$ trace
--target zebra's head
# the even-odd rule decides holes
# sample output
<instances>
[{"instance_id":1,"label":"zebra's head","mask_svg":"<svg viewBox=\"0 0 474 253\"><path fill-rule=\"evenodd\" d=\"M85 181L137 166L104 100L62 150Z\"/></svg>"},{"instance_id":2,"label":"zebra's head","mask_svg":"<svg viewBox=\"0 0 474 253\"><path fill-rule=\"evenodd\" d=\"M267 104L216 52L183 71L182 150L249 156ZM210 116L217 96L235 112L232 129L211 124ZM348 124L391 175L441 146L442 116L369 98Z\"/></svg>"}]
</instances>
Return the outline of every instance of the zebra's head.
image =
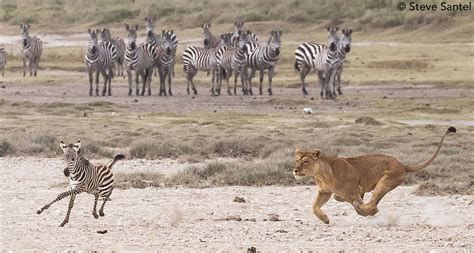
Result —
<instances>
[{"instance_id":1,"label":"zebra's head","mask_svg":"<svg viewBox=\"0 0 474 253\"><path fill-rule=\"evenodd\" d=\"M20 33L23 41L24 40L25 40L29 38L29 34L28 30L30 27L30 25L28 24L20 24L21 31Z\"/></svg>"},{"instance_id":2,"label":"zebra's head","mask_svg":"<svg viewBox=\"0 0 474 253\"><path fill-rule=\"evenodd\" d=\"M239 36L239 32L242 32L244 29L243 30L244 22L238 22L240 21L234 23L234 34L233 32L234 37Z\"/></svg>"},{"instance_id":3,"label":"zebra's head","mask_svg":"<svg viewBox=\"0 0 474 253\"><path fill-rule=\"evenodd\" d=\"M202 25L203 31L204 34L209 33L210 33L210 29L211 25L210 23L205 23Z\"/></svg>"},{"instance_id":4,"label":"zebra's head","mask_svg":"<svg viewBox=\"0 0 474 253\"><path fill-rule=\"evenodd\" d=\"M272 30L270 34L271 35L268 41L268 45L270 46L271 50L275 52L277 56L278 54L279 56L281 45L281 39L282 31L280 30Z\"/></svg>"},{"instance_id":5,"label":"zebra's head","mask_svg":"<svg viewBox=\"0 0 474 253\"><path fill-rule=\"evenodd\" d=\"M104 28L101 32L99 29L101 40L101 41L105 42L106 41L110 41L111 38L109 29Z\"/></svg>"},{"instance_id":6,"label":"zebra's head","mask_svg":"<svg viewBox=\"0 0 474 253\"><path fill-rule=\"evenodd\" d=\"M135 26L130 26L127 24L125 24L125 27L128 33L127 36L127 47L131 48L133 51L136 47L136 43L138 27L137 23Z\"/></svg>"},{"instance_id":7,"label":"zebra's head","mask_svg":"<svg viewBox=\"0 0 474 253\"><path fill-rule=\"evenodd\" d=\"M167 30L162 30L162 32L161 36L163 39L161 47L165 50L167 54L170 54L173 48L173 36L174 32L173 30L165 31Z\"/></svg>"},{"instance_id":8,"label":"zebra's head","mask_svg":"<svg viewBox=\"0 0 474 253\"><path fill-rule=\"evenodd\" d=\"M221 34L221 40L220 45L223 46L231 47L233 46L232 39L233 33L229 32L227 33Z\"/></svg>"},{"instance_id":9,"label":"zebra's head","mask_svg":"<svg viewBox=\"0 0 474 253\"><path fill-rule=\"evenodd\" d=\"M90 45L89 43L90 48L94 51L96 49L98 42L98 34L100 31L101 30L88 29L88 32L90 36Z\"/></svg>"},{"instance_id":10,"label":"zebra's head","mask_svg":"<svg viewBox=\"0 0 474 253\"><path fill-rule=\"evenodd\" d=\"M65 176L69 176L69 170L65 170L71 168L81 155L81 141L79 138L76 143L67 145L62 141L61 140L59 145L63 152L64 156L64 160L65 168L64 172Z\"/></svg>"},{"instance_id":11,"label":"zebra's head","mask_svg":"<svg viewBox=\"0 0 474 253\"><path fill-rule=\"evenodd\" d=\"M327 31L329 32L328 40L328 44L329 50L334 51L338 50L337 49L337 47L339 40L339 39L337 36L337 31L340 29L337 27L327 27Z\"/></svg>"},{"instance_id":12,"label":"zebra's head","mask_svg":"<svg viewBox=\"0 0 474 253\"><path fill-rule=\"evenodd\" d=\"M352 29L342 29L342 36L339 43L343 51L344 49L345 53L349 53L351 49L352 35Z\"/></svg>"},{"instance_id":13,"label":"zebra's head","mask_svg":"<svg viewBox=\"0 0 474 253\"><path fill-rule=\"evenodd\" d=\"M146 29L147 35L150 31L153 32L154 28L153 21L153 17L145 17L146 25Z\"/></svg>"}]
</instances>

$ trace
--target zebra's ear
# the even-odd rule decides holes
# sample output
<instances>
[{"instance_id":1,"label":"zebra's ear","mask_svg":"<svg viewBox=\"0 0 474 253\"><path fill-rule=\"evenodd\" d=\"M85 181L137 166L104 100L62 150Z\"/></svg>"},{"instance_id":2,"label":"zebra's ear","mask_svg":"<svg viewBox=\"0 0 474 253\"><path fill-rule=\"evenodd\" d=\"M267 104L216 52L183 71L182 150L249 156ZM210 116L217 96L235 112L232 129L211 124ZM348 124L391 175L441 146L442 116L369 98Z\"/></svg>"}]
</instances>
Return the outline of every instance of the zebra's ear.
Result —
<instances>
[{"instance_id":1,"label":"zebra's ear","mask_svg":"<svg viewBox=\"0 0 474 253\"><path fill-rule=\"evenodd\" d=\"M342 29L342 33L345 34L346 32L346 30L344 29Z\"/></svg>"},{"instance_id":2,"label":"zebra's ear","mask_svg":"<svg viewBox=\"0 0 474 253\"><path fill-rule=\"evenodd\" d=\"M168 31L172 34L174 34L174 30L170 30Z\"/></svg>"},{"instance_id":3,"label":"zebra's ear","mask_svg":"<svg viewBox=\"0 0 474 253\"><path fill-rule=\"evenodd\" d=\"M77 152L79 152L81 148L81 141L79 138L76 143L73 145L73 149Z\"/></svg>"},{"instance_id":4,"label":"zebra's ear","mask_svg":"<svg viewBox=\"0 0 474 253\"><path fill-rule=\"evenodd\" d=\"M25 26L27 30L28 29L30 28L30 24L26 24Z\"/></svg>"},{"instance_id":5,"label":"zebra's ear","mask_svg":"<svg viewBox=\"0 0 474 253\"><path fill-rule=\"evenodd\" d=\"M23 28L23 24L20 24L20 28Z\"/></svg>"},{"instance_id":6,"label":"zebra's ear","mask_svg":"<svg viewBox=\"0 0 474 253\"><path fill-rule=\"evenodd\" d=\"M329 27L327 27L327 31L330 31L332 29Z\"/></svg>"},{"instance_id":7,"label":"zebra's ear","mask_svg":"<svg viewBox=\"0 0 474 253\"><path fill-rule=\"evenodd\" d=\"M91 29L90 28L87 30L90 35L91 33Z\"/></svg>"},{"instance_id":8,"label":"zebra's ear","mask_svg":"<svg viewBox=\"0 0 474 253\"><path fill-rule=\"evenodd\" d=\"M126 23L124 23L126 30L129 31L130 30L130 26Z\"/></svg>"},{"instance_id":9,"label":"zebra's ear","mask_svg":"<svg viewBox=\"0 0 474 253\"><path fill-rule=\"evenodd\" d=\"M138 31L139 26L137 25L139 24L135 24L135 31Z\"/></svg>"},{"instance_id":10,"label":"zebra's ear","mask_svg":"<svg viewBox=\"0 0 474 253\"><path fill-rule=\"evenodd\" d=\"M348 32L350 34L352 34L353 30L351 29L349 29Z\"/></svg>"},{"instance_id":11,"label":"zebra's ear","mask_svg":"<svg viewBox=\"0 0 474 253\"><path fill-rule=\"evenodd\" d=\"M277 31L279 32L279 36L281 36L283 32L282 31L282 30Z\"/></svg>"},{"instance_id":12,"label":"zebra's ear","mask_svg":"<svg viewBox=\"0 0 474 253\"><path fill-rule=\"evenodd\" d=\"M60 139L60 144L59 145L63 152L65 152L65 151L67 147L67 145L61 140Z\"/></svg>"},{"instance_id":13,"label":"zebra's ear","mask_svg":"<svg viewBox=\"0 0 474 253\"><path fill-rule=\"evenodd\" d=\"M336 26L335 29L336 33L339 29L339 27Z\"/></svg>"}]
</instances>

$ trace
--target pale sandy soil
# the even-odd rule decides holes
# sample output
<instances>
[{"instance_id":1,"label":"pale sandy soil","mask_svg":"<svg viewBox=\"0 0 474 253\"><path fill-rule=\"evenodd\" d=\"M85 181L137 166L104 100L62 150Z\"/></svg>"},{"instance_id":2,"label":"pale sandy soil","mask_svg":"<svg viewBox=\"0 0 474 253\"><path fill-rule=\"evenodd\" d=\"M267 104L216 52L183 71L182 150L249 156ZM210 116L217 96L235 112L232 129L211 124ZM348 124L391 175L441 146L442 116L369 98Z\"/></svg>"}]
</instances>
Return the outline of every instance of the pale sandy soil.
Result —
<instances>
[{"instance_id":1,"label":"pale sandy soil","mask_svg":"<svg viewBox=\"0 0 474 253\"><path fill-rule=\"evenodd\" d=\"M244 251L251 245L262 251L336 251L344 249L394 252L408 250L442 252L455 249L465 252L474 250L474 196L449 196L421 197L413 194L414 187L400 187L388 194L379 205L380 212L374 217L367 218L358 216L349 204L331 200L323 209L329 216L331 224L327 226L315 218L311 211L311 203L316 193L316 188L312 186L284 187L229 187L200 189L180 188L157 188L115 190L105 210L106 216L97 220L90 214L93 199L91 195L83 194L77 197L70 221L64 228L57 227L64 217L68 200L61 201L38 216L35 211L64 189L49 186L66 181L60 170L61 160L40 158L0 158L0 223L0 249L5 250L53 250L57 251L76 250L114 250L141 251L162 250L167 252L182 251ZM169 174L171 168L177 169L180 165L171 161L153 161L135 160L122 162L116 165L115 171L147 170L151 169ZM244 221L221 221L231 215L239 215ZM281 221L265 221L274 213L279 215ZM235 195L246 199L246 203L233 203ZM96 230L107 230L107 234L98 234Z\"/></svg>"}]
</instances>

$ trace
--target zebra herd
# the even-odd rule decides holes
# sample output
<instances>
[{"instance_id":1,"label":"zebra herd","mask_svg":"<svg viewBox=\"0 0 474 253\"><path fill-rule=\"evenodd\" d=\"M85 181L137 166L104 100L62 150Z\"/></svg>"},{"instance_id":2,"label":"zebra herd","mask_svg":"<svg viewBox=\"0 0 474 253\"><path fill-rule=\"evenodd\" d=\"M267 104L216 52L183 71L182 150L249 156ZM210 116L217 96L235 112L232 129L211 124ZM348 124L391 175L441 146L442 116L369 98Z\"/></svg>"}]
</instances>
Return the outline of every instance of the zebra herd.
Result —
<instances>
[{"instance_id":1,"label":"zebra herd","mask_svg":"<svg viewBox=\"0 0 474 253\"><path fill-rule=\"evenodd\" d=\"M93 85L95 73L95 95L99 97L99 76L103 75L104 83L101 96L112 95L111 84L116 67L116 76L124 76L124 67L127 73L129 88L128 95L132 95L133 70L135 74L135 95L151 95L151 80L154 73L159 75L160 83L159 96L173 95L171 87L178 44L178 40L174 30L163 30L158 34L154 32L153 18L146 16L146 35L145 42L137 44L137 33L140 26L124 24L127 34L126 40L119 37L112 37L109 29L88 29L90 39L88 47L84 56L84 60L89 78L89 95L93 96ZM266 43L258 43L257 35L244 28L244 22L235 22L233 31L216 36L210 30L211 24L207 23L202 26L203 32L203 46L188 46L183 53L183 68L186 76L188 96L191 88L194 95L198 94L193 79L200 70L211 75L211 94L217 96L221 94L222 80L227 81L227 95L237 95L237 83L240 76L243 95L253 95L252 79L259 71L259 95L264 95L262 87L265 71L268 75L268 94L273 96L272 81L280 55L282 30L272 30ZM352 37L352 29L342 29L342 35L338 36L338 27L327 27L329 34L327 44L308 42L302 43L295 51L295 59L294 68L300 74L301 87L303 95L308 95L305 80L306 76L311 73L317 73L321 89L320 94L322 98L331 99L342 94L340 79L346 54L350 52ZM38 65L42 52L42 42L37 36L30 36L28 32L30 24L21 24L23 67L23 75L26 75L26 61L29 65L30 75L37 75ZM0 47L0 68L3 76L3 70L6 63L6 52ZM234 74L234 83L232 90L229 79ZM140 77L142 82L141 92L139 83Z\"/></svg>"}]
</instances>

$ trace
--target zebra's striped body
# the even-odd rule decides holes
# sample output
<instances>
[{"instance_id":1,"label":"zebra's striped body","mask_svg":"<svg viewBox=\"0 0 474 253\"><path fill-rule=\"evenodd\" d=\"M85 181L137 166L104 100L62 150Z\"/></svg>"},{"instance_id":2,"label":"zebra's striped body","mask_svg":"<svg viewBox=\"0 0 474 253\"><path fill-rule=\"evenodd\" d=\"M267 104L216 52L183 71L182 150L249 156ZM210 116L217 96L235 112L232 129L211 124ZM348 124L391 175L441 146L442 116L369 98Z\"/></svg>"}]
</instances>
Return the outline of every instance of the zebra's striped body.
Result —
<instances>
[{"instance_id":1,"label":"zebra's striped body","mask_svg":"<svg viewBox=\"0 0 474 253\"><path fill-rule=\"evenodd\" d=\"M111 80L113 77L113 68L116 61L117 54L115 46L110 42L105 41L98 44L98 36L99 30L95 30L87 29L90 36L90 41L89 46L85 55L84 60L89 77L90 86L89 95L92 96L93 90L93 72L96 71L96 95L99 96L99 90L98 86L99 80L99 74L103 74L102 75L104 79L104 84L102 94L104 97L107 93L111 97Z\"/></svg>"},{"instance_id":2,"label":"zebra's striped body","mask_svg":"<svg viewBox=\"0 0 474 253\"><path fill-rule=\"evenodd\" d=\"M336 68L334 73L334 77L332 89L333 96L337 96L336 91L337 90L338 95L342 95L341 85L341 81L340 79L343 69L343 65L345 61L346 55L346 53L349 53L351 49L352 33L352 29L342 29L342 36L340 40L339 41L339 47L338 47L341 57L340 63Z\"/></svg>"},{"instance_id":3,"label":"zebra's striped body","mask_svg":"<svg viewBox=\"0 0 474 253\"><path fill-rule=\"evenodd\" d=\"M113 38L110 33L110 29L104 29L102 32L102 41L104 42L108 42L112 43L116 50L116 60L117 72L117 76L124 76L123 72L123 68L125 51L125 43L123 39L119 37L117 37Z\"/></svg>"},{"instance_id":4,"label":"zebra's striped body","mask_svg":"<svg viewBox=\"0 0 474 253\"><path fill-rule=\"evenodd\" d=\"M175 42L177 42L176 37L173 31L167 31L163 30L161 36L164 39L158 49L157 59L154 61L158 68L160 76L160 91L159 95L162 96L162 95L167 96L166 87L166 82L168 82L168 95L172 96L171 82L171 78L174 72L175 57L176 51L176 46Z\"/></svg>"},{"instance_id":5,"label":"zebra's striped body","mask_svg":"<svg viewBox=\"0 0 474 253\"><path fill-rule=\"evenodd\" d=\"M111 169L115 162L126 157L120 154L115 156L111 164L107 165L92 165L87 159L82 156L81 149L81 143L79 139L75 144L65 145L61 140L60 146L64 154L64 160L66 167L64 170L64 174L68 176L71 189L58 195L57 198L36 212L40 215L44 210L49 208L52 204L68 196L71 196L66 216L64 220L60 225L62 228L69 220L70 212L71 212L76 195L85 192L94 195L95 198L92 213L96 220L99 216L104 216L104 208L106 201L108 201L113 189L114 178ZM102 198L103 202L98 214L96 213L98 198Z\"/></svg>"},{"instance_id":6,"label":"zebra's striped body","mask_svg":"<svg viewBox=\"0 0 474 253\"><path fill-rule=\"evenodd\" d=\"M4 75L4 69L7 62L6 56L7 54L5 50L3 49L5 48L0 48L0 69L2 73L2 78Z\"/></svg>"},{"instance_id":7,"label":"zebra's striped body","mask_svg":"<svg viewBox=\"0 0 474 253\"><path fill-rule=\"evenodd\" d=\"M199 70L200 71L210 72L212 76L211 87L211 91L212 95L215 95L215 83L217 63L219 56L218 57L219 52L223 52L222 48L230 46L230 36L221 35L221 42L217 48L204 48L195 46L187 47L183 53L183 64L184 70L187 76L187 90L188 96L190 93L190 84L191 84L194 94L197 95L197 91L193 82L193 79Z\"/></svg>"},{"instance_id":8,"label":"zebra's striped body","mask_svg":"<svg viewBox=\"0 0 474 253\"><path fill-rule=\"evenodd\" d=\"M268 68L268 72L269 90L268 88L269 95L273 95L272 88L272 80L275 68L275 66L279 59L280 54L281 40L282 31L278 31L272 30L270 39L266 45L261 45L251 42L247 44L246 63L245 68L250 69L251 73L247 78L249 87L246 89L247 93L253 95L252 86L252 78L257 70L260 72L260 79L259 94L263 95L262 85L263 81L264 71ZM244 71L247 73L247 70Z\"/></svg>"},{"instance_id":9,"label":"zebra's striped body","mask_svg":"<svg viewBox=\"0 0 474 253\"><path fill-rule=\"evenodd\" d=\"M296 70L300 72L300 77L302 84L302 91L304 95L308 95L304 81L306 76L313 71L317 71L321 86L321 90L320 94L323 98L325 91L327 98L331 97L331 93L330 89L327 85L331 76L331 71L334 63L338 61L337 54L337 49L338 39L336 35L336 30L328 28L330 34L328 42L329 46L311 42L307 42L300 45L295 51L295 56L296 60L294 66Z\"/></svg>"},{"instance_id":10,"label":"zebra's striped body","mask_svg":"<svg viewBox=\"0 0 474 253\"><path fill-rule=\"evenodd\" d=\"M248 32L239 31L237 38L233 39L235 46L234 48L229 48L229 49L225 47L221 49L223 51L218 54L219 57L218 62L218 83L217 94L220 94L222 79L226 79L227 83L227 91L229 95L232 95L230 88L229 80L232 74L234 74L234 95L237 95L236 91L237 85L237 80L239 76L241 76L242 90L245 95L246 93L244 88L245 76L242 77L243 72L245 64L246 56L245 54L246 50L246 45L249 41L249 37L246 36L252 33Z\"/></svg>"},{"instance_id":11,"label":"zebra's striped body","mask_svg":"<svg viewBox=\"0 0 474 253\"><path fill-rule=\"evenodd\" d=\"M151 83L152 73L158 51L156 46L146 42L138 45L136 43L138 25L131 27L127 24L125 24L128 33L127 38L127 43L125 57L125 63L127 68L127 72L129 84L129 95L133 94L132 93L132 71L136 71L136 93L137 97L140 93L139 88L138 78L140 74L141 78L142 76L143 86L141 94L143 97L145 94L146 85L148 85L148 95L152 96L151 95Z\"/></svg>"},{"instance_id":12,"label":"zebra's striped body","mask_svg":"<svg viewBox=\"0 0 474 253\"><path fill-rule=\"evenodd\" d=\"M20 24L21 29L22 45L23 71L23 76L27 75L26 74L26 62L28 61L30 76L37 76L38 66L41 57L42 51L42 42L37 36L30 37L28 30L30 26L29 24Z\"/></svg>"}]
</instances>

